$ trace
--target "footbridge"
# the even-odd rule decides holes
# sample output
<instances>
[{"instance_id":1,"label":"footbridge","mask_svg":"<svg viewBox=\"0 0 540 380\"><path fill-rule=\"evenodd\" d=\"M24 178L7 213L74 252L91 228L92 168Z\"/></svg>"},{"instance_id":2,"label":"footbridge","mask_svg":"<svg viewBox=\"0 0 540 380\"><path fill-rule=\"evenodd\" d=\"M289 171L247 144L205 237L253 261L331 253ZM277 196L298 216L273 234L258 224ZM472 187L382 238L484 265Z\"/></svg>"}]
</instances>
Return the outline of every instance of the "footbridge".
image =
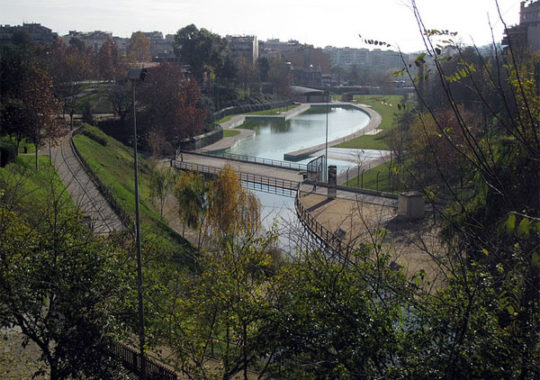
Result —
<instances>
[{"instance_id":1,"label":"footbridge","mask_svg":"<svg viewBox=\"0 0 540 380\"><path fill-rule=\"evenodd\" d=\"M171 160L171 166L179 170L188 170L198 172L207 175L216 175L228 164L239 176L240 180L247 183L249 188L286 195L294 197L295 193L307 172L307 166L293 162L273 160L241 155L221 154L208 154L187 152L183 152L178 156L179 160Z\"/></svg>"}]
</instances>

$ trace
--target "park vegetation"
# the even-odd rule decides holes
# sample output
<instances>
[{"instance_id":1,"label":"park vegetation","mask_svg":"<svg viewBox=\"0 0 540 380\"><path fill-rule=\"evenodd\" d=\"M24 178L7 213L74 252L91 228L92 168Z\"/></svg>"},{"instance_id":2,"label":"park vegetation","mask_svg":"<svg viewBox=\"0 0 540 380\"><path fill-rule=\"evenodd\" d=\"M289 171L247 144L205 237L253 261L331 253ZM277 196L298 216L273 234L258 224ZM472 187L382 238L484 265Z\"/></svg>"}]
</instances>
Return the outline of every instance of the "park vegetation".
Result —
<instances>
[{"instance_id":1,"label":"park vegetation","mask_svg":"<svg viewBox=\"0 0 540 380\"><path fill-rule=\"evenodd\" d=\"M393 248L386 243L389 232L382 227L369 231L367 240L346 255L315 243L300 229L299 244L292 256L279 250L277 226L269 231L261 229L259 201L244 189L230 166L210 179L188 171L180 174L141 159L144 303L148 353L160 358L188 378L199 379L243 377L294 378L537 379L540 375L540 161L540 106L538 84L533 75L539 56L495 45L488 55L454 42L452 32L425 29L414 0L412 4L427 50L400 71L417 87L418 106L401 109L394 128L387 130L386 142L396 157L389 170L402 174L403 188L420 191L433 210L433 229L440 232L438 246L421 245L425 257L436 264L443 280L434 287L422 269L413 274L393 262ZM134 240L130 231L108 237L94 237L56 179L45 180L47 164L39 172L29 166L27 157L0 171L0 328L20 328L27 341L33 341L40 349L45 372L52 379L81 378L115 378L117 365L106 351L116 341L129 342L138 331ZM57 117L75 95L61 85L92 77L111 78L117 74L113 44L97 55L75 40L69 46L55 45L51 62L22 36L18 36L1 52L1 135L18 142L29 139L38 149L42 140L60 137ZM191 69L195 79L185 78L179 67L165 64L149 72L147 84L137 84L143 134L156 155L169 153L179 139L201 131L208 111L199 83L204 82L226 89L233 71L223 55L226 45L222 38L192 25L178 31L174 50ZM123 207L133 211L130 150L94 127L86 126L86 132L74 139L90 167ZM197 247L187 248L164 222L163 211L172 194L177 205L179 222L197 233ZM113 93L121 120L129 121L129 87L120 83ZM279 63L259 63L261 77L280 79L284 96L288 86ZM146 60L145 37L135 32L130 50L133 59ZM236 77L237 84L247 90L248 69L245 77ZM90 57L103 60L102 64L89 66Z\"/></svg>"}]
</instances>

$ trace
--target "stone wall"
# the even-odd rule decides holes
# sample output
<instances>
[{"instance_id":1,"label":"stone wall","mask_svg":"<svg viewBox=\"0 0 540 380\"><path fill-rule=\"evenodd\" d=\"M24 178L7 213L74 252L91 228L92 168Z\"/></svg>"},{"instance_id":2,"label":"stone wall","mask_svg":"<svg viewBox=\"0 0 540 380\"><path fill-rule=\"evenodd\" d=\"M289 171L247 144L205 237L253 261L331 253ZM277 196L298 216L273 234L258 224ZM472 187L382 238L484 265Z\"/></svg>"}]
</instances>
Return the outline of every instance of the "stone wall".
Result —
<instances>
[{"instance_id":1,"label":"stone wall","mask_svg":"<svg viewBox=\"0 0 540 380\"><path fill-rule=\"evenodd\" d=\"M196 150L208 145L215 143L223 138L223 130L221 126L217 126L217 128L213 131L189 138L184 139L180 141L180 146L176 153L177 157L181 150L182 151L189 151Z\"/></svg>"}]
</instances>

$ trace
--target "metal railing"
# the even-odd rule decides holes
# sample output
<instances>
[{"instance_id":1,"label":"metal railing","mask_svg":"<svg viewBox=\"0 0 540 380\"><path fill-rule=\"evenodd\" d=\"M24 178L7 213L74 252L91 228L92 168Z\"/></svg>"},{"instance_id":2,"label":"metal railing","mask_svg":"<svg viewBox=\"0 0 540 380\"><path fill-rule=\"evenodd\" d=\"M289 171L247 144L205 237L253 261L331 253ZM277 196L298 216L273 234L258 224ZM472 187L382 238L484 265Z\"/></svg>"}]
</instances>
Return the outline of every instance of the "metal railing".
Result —
<instances>
[{"instance_id":1,"label":"metal railing","mask_svg":"<svg viewBox=\"0 0 540 380\"><path fill-rule=\"evenodd\" d=\"M296 198L296 190L292 189L272 186L268 186L261 183L245 181L242 181L246 188L251 190L269 193L287 197L292 198Z\"/></svg>"},{"instance_id":2,"label":"metal railing","mask_svg":"<svg viewBox=\"0 0 540 380\"><path fill-rule=\"evenodd\" d=\"M73 137L80 132L80 128L79 130L75 131L74 132L70 139L70 145L72 149L74 154L81 164L86 173L94 183L99 191L109 204L113 211L118 217L124 226L129 229L133 224L131 217L119 203L115 198L112 193L109 189L101 180L94 171L93 171L88 163L78 149L74 141Z\"/></svg>"},{"instance_id":3,"label":"metal railing","mask_svg":"<svg viewBox=\"0 0 540 380\"><path fill-rule=\"evenodd\" d=\"M299 194L295 199L295 208L300 221L307 226L308 229L336 254L343 260L348 261L348 253L351 252L354 247L348 244L343 242L341 238L337 234L332 232L318 222L302 204L299 198Z\"/></svg>"},{"instance_id":4,"label":"metal railing","mask_svg":"<svg viewBox=\"0 0 540 380\"><path fill-rule=\"evenodd\" d=\"M234 161L246 162L259 164L269 166L282 168L294 170L299 171L307 171L307 165L289 161L284 161L264 158L247 155L242 155L222 152L202 153L197 153L189 151L185 151L186 154L191 154L209 157L218 157Z\"/></svg>"},{"instance_id":5,"label":"metal railing","mask_svg":"<svg viewBox=\"0 0 540 380\"><path fill-rule=\"evenodd\" d=\"M110 348L111 355L122 364L124 368L137 375L141 375L141 358L139 353L135 350L121 343L114 343ZM146 379L151 380L178 380L178 376L174 371L154 362L147 357L145 357Z\"/></svg>"},{"instance_id":6,"label":"metal railing","mask_svg":"<svg viewBox=\"0 0 540 380\"><path fill-rule=\"evenodd\" d=\"M266 186L271 187L293 190L297 189L299 182L272 177L248 173L239 172L235 170L235 172L239 175L239 179L242 181L255 183ZM171 160L171 166L177 169L184 170L189 170L207 174L216 175L224 169L211 166L179 161L175 160Z\"/></svg>"}]
</instances>

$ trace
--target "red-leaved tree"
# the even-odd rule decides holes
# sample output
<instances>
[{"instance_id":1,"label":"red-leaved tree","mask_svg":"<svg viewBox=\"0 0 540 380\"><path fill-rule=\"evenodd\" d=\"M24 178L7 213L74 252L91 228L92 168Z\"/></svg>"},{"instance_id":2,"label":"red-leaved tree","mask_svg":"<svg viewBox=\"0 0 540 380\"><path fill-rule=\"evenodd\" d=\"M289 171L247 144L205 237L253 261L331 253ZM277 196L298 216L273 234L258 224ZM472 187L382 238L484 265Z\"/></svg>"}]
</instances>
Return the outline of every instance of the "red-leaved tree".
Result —
<instances>
[{"instance_id":1,"label":"red-leaved tree","mask_svg":"<svg viewBox=\"0 0 540 380\"><path fill-rule=\"evenodd\" d=\"M137 92L137 98L141 105L142 114L140 123L143 134L148 135L152 133L163 137L173 148L177 147L181 139L195 135L203 130L207 113L200 101L200 89L195 81L186 78L184 70L180 66L166 63L150 69L144 83Z\"/></svg>"}]
</instances>

